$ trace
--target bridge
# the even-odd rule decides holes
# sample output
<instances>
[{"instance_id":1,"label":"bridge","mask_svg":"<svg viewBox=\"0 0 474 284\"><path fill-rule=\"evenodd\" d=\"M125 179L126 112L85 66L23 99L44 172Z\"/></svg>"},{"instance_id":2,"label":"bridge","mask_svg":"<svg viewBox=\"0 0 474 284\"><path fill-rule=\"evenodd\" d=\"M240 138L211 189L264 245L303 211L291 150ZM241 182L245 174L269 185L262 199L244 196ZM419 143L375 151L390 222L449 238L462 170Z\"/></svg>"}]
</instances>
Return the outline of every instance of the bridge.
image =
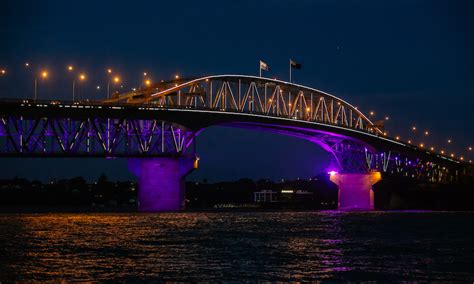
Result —
<instances>
[{"instance_id":1,"label":"bridge","mask_svg":"<svg viewBox=\"0 0 474 284\"><path fill-rule=\"evenodd\" d=\"M335 170L330 172L330 179L339 186L339 208L346 210L373 210L373 185L385 175L396 175L413 178L421 182L438 183L455 183L472 174L472 168L470 164L452 157L439 154L398 139L387 137L382 125L373 122L357 108L341 98L313 88L273 79L241 75L217 75L198 78L180 79L159 83L143 89L121 94L115 94L109 99L102 101L59 101L11 100L5 99L0 101L0 157L72 157L129 158L129 169L139 177L139 210L144 211L176 211L184 208L184 177L199 166L194 141L201 131L210 126L217 125L262 130L296 137L313 142L332 154L338 166Z\"/></svg>"}]
</instances>

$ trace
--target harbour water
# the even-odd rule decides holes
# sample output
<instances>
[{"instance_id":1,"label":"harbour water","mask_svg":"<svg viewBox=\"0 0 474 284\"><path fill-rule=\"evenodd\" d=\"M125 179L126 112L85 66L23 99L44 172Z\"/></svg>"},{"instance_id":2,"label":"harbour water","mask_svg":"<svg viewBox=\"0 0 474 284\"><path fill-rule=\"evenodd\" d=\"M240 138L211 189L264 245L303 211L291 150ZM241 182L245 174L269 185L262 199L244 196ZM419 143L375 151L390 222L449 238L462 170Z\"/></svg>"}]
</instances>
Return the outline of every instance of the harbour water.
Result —
<instances>
[{"instance_id":1,"label":"harbour water","mask_svg":"<svg viewBox=\"0 0 474 284\"><path fill-rule=\"evenodd\" d=\"M409 280L451 280L474 281L474 212L367 212L355 213L333 212L228 212L192 213L179 213L150 214L128 213L96 213L0 214L0 282L16 280L67 280L71 281L106 280L124 280L245 281L265 280L286 281L330 280L371 280L386 281Z\"/></svg>"}]
</instances>

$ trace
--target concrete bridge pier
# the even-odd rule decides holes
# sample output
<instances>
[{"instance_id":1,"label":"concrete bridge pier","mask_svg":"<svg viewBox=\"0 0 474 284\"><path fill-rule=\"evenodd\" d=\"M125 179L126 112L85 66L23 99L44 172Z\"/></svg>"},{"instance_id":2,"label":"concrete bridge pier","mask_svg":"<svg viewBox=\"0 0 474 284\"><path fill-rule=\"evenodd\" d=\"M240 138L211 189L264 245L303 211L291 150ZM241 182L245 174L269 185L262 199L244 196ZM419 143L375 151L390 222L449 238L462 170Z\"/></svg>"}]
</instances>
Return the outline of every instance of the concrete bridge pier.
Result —
<instances>
[{"instance_id":1,"label":"concrete bridge pier","mask_svg":"<svg viewBox=\"0 0 474 284\"><path fill-rule=\"evenodd\" d=\"M382 179L380 172L360 173L336 173L330 172L330 180L339 187L338 196L338 210L355 211L367 211L374 210L374 194L372 186Z\"/></svg>"},{"instance_id":2,"label":"concrete bridge pier","mask_svg":"<svg viewBox=\"0 0 474 284\"><path fill-rule=\"evenodd\" d=\"M184 209L185 203L185 176L197 168L197 158L181 157L168 157L164 158L153 158L129 159L129 168L138 178L138 208L140 212L172 212Z\"/></svg>"}]
</instances>

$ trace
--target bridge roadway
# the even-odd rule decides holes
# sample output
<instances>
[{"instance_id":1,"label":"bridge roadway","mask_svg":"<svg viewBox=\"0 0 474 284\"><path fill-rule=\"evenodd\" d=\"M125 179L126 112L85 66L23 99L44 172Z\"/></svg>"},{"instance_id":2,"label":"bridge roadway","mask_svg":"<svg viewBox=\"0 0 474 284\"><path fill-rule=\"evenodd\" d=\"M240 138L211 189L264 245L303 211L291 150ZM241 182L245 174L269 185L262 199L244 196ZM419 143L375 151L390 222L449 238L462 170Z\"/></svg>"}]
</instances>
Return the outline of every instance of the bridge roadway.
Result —
<instances>
[{"instance_id":1,"label":"bridge roadway","mask_svg":"<svg viewBox=\"0 0 474 284\"><path fill-rule=\"evenodd\" d=\"M184 177L198 166L193 142L201 131L209 126L218 125L254 129L298 137L316 143L332 154L339 166L338 173L332 173L331 178L339 187L339 209L373 209L373 196L372 185L383 177L380 173L410 176L428 182L455 182L471 170L468 164L406 143L385 137L381 128L373 123L356 108L339 98L315 89L280 81L249 76L221 75L188 80L164 82L146 89L115 96L109 100L101 102L72 102L17 100L0 100L0 157L122 157L130 158L129 168L139 177L139 208L143 211L174 211L184 208Z\"/></svg>"}]
</instances>

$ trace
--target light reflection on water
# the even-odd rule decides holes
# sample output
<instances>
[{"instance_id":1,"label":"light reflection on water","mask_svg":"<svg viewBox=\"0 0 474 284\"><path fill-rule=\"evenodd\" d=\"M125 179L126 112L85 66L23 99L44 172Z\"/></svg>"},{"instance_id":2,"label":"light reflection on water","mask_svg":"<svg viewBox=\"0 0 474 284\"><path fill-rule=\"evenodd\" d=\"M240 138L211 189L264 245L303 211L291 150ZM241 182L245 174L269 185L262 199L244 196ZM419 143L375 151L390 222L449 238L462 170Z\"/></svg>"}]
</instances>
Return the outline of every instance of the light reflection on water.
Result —
<instances>
[{"instance_id":1,"label":"light reflection on water","mask_svg":"<svg viewBox=\"0 0 474 284\"><path fill-rule=\"evenodd\" d=\"M237 213L226 213L112 214L0 214L0 281L13 280L47 280L51 279L82 280L186 280L194 281L209 280L307 280L322 279L349 280L473 280L474 246L474 213L398 212L345 213L339 212L277 212L269 213L255 212Z\"/></svg>"}]
</instances>

